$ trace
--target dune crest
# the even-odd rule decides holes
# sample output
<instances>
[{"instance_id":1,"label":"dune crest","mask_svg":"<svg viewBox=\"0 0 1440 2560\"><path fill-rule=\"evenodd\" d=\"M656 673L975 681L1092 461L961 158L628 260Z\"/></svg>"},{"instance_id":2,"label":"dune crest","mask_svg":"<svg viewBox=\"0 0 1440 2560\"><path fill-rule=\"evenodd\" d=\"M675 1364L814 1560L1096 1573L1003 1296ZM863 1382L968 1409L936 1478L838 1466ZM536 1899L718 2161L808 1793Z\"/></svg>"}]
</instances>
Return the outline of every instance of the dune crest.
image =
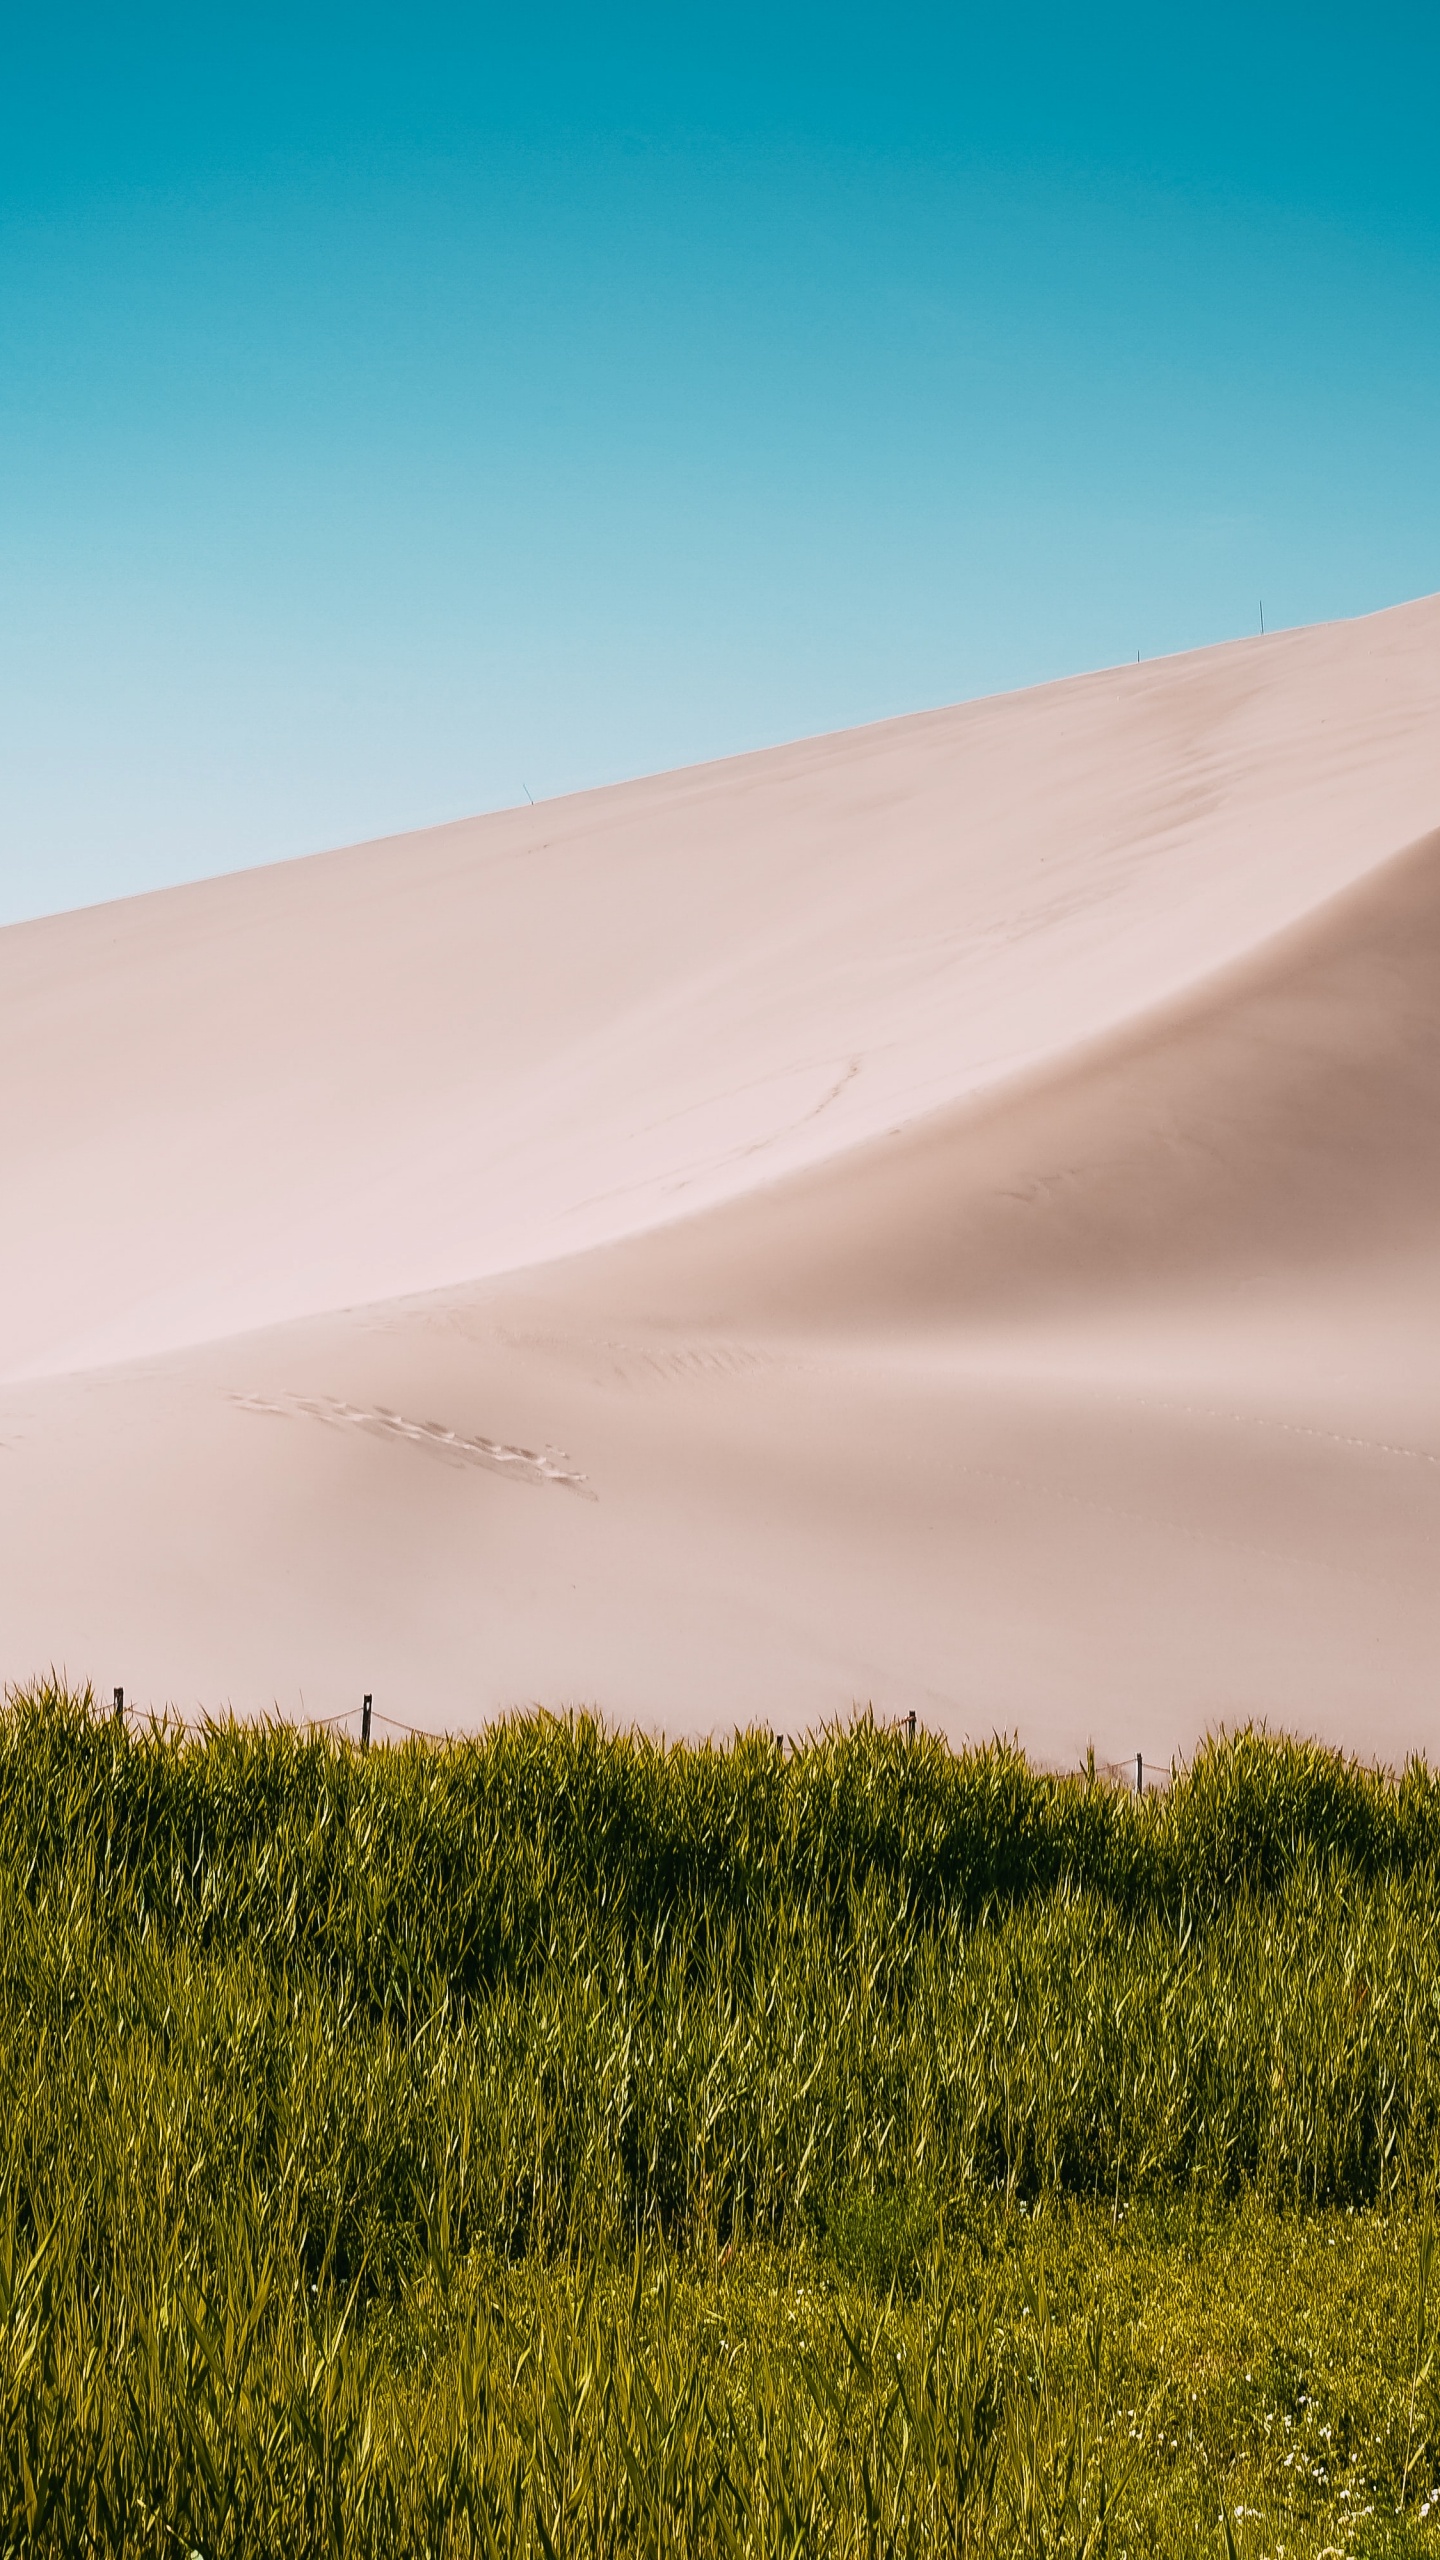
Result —
<instances>
[{"instance_id":1,"label":"dune crest","mask_svg":"<svg viewBox=\"0 0 1440 2560\"><path fill-rule=\"evenodd\" d=\"M1143 1015L1008 1083L671 1229L611 1256L611 1288L623 1268L674 1323L721 1321L816 1335L984 1342L1092 1322L1143 1336L1157 1322L1240 1338L1248 1318L1272 1314L1288 1325L1352 1289L1350 1359L1364 1363L1385 1349L1366 1317L1387 1296L1394 1322L1408 1297L1419 1330L1440 1298L1440 829L1247 956Z\"/></svg>"},{"instance_id":2,"label":"dune crest","mask_svg":"<svg viewBox=\"0 0 1440 2560\"><path fill-rule=\"evenodd\" d=\"M1194 653L0 933L0 1171L10 1239L0 1277L0 1524L11 1566L5 1671L18 1678L51 1661L157 1701L336 1713L367 1687L436 1729L536 1696L688 1729L764 1717L789 1730L864 1698L969 1732L1017 1726L1041 1753L1184 1749L1209 1719L1259 1711L1374 1749L1420 1743L1440 1661L1440 755L1440 603Z\"/></svg>"}]
</instances>

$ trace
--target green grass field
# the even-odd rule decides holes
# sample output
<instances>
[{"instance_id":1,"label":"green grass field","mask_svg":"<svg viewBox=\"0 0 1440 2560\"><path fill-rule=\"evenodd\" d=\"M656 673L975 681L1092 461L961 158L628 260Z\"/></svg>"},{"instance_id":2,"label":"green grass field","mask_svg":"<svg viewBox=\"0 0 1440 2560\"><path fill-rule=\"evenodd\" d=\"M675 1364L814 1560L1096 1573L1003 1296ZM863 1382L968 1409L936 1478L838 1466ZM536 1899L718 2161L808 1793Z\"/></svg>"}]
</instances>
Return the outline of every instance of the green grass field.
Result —
<instances>
[{"instance_id":1,"label":"green grass field","mask_svg":"<svg viewBox=\"0 0 1440 2560\"><path fill-rule=\"evenodd\" d=\"M1440 1783L1413 1767L1399 1781L1257 1734L1209 1747L1162 1793L1040 1776L1003 1748L962 1755L858 1725L785 1755L767 1738L670 1751L580 1722L523 1719L465 1745L358 1752L278 1728L141 1734L51 1691L11 1698L0 1728L0 2549L40 2553L679 2554L1411 2554L1440 2548L1440 2268L1429 2274L1440 2121Z\"/></svg>"}]
</instances>

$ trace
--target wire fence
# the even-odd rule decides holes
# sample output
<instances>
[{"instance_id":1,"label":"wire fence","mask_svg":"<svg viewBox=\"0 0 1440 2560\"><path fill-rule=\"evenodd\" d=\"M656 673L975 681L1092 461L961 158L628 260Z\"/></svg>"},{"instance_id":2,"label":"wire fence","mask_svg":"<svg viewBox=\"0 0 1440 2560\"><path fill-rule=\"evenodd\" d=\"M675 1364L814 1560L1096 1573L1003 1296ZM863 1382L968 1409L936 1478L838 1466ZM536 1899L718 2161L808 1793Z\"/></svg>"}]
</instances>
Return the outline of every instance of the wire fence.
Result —
<instances>
[{"instance_id":1,"label":"wire fence","mask_svg":"<svg viewBox=\"0 0 1440 2560\"><path fill-rule=\"evenodd\" d=\"M456 1729L419 1726L373 1707L371 1695L366 1693L360 1705L317 1716L302 1714L293 1720L306 1731L331 1730L359 1722L362 1747L368 1747L372 1722L409 1738L440 1746L455 1738ZM1138 1750L1132 1759L1102 1759L1091 1750L1083 1763L1086 1774L1138 1792L1168 1792L1174 1773L1173 1765ZM883 1720L884 1729L903 1735L911 1746L924 1731L913 1709ZM167 1708L159 1721L189 1730L204 1726L207 1717L188 1718L177 1709ZM804 1739L781 1732L774 1737L782 1756L792 1756L804 1747ZM118 1718L141 1717L148 1711L125 1707L123 1688L115 1688L113 1711ZM461 1727L461 1736L474 1728Z\"/></svg>"},{"instance_id":2,"label":"wire fence","mask_svg":"<svg viewBox=\"0 0 1440 2560\"><path fill-rule=\"evenodd\" d=\"M368 1695L360 1705L317 1716L302 1712L298 1717L282 1719L308 1731L327 1730L360 1722L364 1733L372 1720L391 1729L437 1745L451 1740L453 1728L436 1729L414 1725L374 1708ZM113 1714L127 1723L151 1721L188 1731L201 1729L212 1720L207 1714L188 1716L179 1708L169 1704L157 1717L155 1710L125 1704L123 1687L117 1687L113 1694Z\"/></svg>"}]
</instances>

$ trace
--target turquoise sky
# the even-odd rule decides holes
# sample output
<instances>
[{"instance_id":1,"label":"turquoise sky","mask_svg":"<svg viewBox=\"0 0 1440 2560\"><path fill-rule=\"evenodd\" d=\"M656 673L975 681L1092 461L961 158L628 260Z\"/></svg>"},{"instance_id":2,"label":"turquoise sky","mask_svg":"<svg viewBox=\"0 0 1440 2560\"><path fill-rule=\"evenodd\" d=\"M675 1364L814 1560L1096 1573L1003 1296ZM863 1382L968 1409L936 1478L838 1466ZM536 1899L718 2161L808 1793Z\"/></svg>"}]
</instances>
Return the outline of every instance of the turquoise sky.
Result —
<instances>
[{"instance_id":1,"label":"turquoise sky","mask_svg":"<svg viewBox=\"0 0 1440 2560\"><path fill-rule=\"evenodd\" d=\"M1369 609L1440 586L1440 13L1415 8L595 10L66 8L7 16L0 147L0 917L29 914L1254 629Z\"/></svg>"}]
</instances>

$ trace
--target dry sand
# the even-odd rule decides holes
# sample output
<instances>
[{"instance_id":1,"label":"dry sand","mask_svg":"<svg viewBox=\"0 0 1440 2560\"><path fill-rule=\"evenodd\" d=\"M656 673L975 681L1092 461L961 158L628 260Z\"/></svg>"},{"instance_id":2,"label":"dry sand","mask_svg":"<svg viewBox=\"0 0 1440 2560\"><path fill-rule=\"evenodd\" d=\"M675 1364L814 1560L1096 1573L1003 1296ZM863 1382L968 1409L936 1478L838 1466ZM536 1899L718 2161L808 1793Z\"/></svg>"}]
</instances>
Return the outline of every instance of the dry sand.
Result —
<instances>
[{"instance_id":1,"label":"dry sand","mask_svg":"<svg viewBox=\"0 0 1440 2560\"><path fill-rule=\"evenodd\" d=\"M1440 598L1359 621L1224 646L0 932L0 1671L17 1681L52 1664L147 1705L335 1715L370 1689L382 1714L437 1730L536 1699L683 1732L764 1720L789 1733L863 1702L964 1735L1014 1729L1043 1757L1167 1758L1211 1722L1258 1714L1388 1756L1435 1744L1440 1678Z\"/></svg>"}]
</instances>

